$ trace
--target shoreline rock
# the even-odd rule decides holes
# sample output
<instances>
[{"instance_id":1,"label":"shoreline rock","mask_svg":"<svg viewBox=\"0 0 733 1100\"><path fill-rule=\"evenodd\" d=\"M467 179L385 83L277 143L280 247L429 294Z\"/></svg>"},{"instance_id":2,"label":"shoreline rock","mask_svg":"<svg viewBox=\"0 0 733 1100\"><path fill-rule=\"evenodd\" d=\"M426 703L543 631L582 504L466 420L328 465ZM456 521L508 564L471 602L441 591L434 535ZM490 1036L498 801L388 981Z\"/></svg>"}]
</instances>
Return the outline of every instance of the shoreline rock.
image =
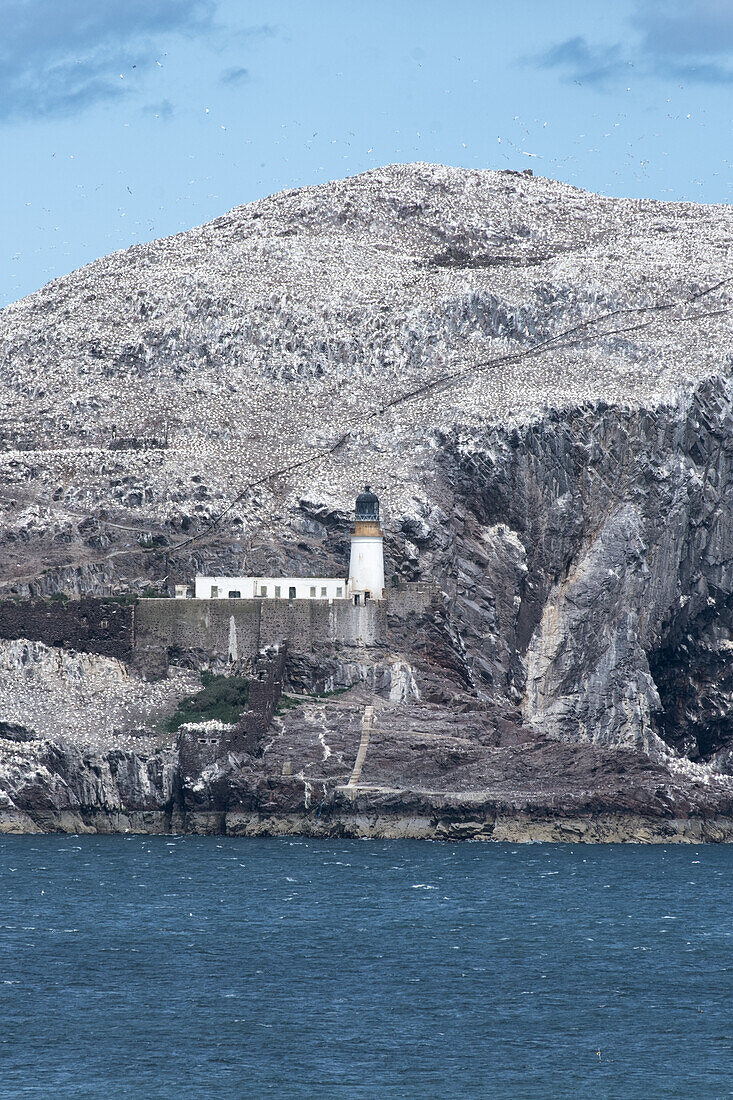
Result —
<instances>
[{"instance_id":1,"label":"shoreline rock","mask_svg":"<svg viewBox=\"0 0 733 1100\"><path fill-rule=\"evenodd\" d=\"M74 813L65 811L45 813L42 824L21 813L0 812L0 835L186 835L255 838L287 836L300 836L315 839L356 839L462 841L469 840L499 843L652 844L733 843L733 817L700 817L660 819L629 814L602 814L598 816L533 818L529 815L503 816L465 821L414 815L374 813L339 814L320 817L300 814L265 815L257 813L200 812L183 815L163 811Z\"/></svg>"}]
</instances>

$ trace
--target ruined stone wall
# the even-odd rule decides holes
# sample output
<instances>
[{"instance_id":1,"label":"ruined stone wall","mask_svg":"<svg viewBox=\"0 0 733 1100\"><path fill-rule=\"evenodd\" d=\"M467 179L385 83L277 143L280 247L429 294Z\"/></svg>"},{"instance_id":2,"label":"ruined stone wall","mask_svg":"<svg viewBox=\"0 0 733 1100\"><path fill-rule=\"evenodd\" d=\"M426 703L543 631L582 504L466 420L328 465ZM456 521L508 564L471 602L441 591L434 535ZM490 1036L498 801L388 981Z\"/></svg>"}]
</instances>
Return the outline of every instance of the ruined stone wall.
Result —
<instances>
[{"instance_id":1,"label":"ruined stone wall","mask_svg":"<svg viewBox=\"0 0 733 1100\"><path fill-rule=\"evenodd\" d=\"M287 650L287 645L269 648L259 655L255 663L250 683L247 710L261 714L267 727L271 722L280 697Z\"/></svg>"},{"instance_id":2,"label":"ruined stone wall","mask_svg":"<svg viewBox=\"0 0 733 1100\"><path fill-rule=\"evenodd\" d=\"M272 721L281 695L286 663L287 649L286 644L275 647L271 647L259 654L255 662L249 690L249 698L247 708L229 736L224 738L224 749L234 751L246 751L253 755L260 755L263 747L263 740Z\"/></svg>"},{"instance_id":3,"label":"ruined stone wall","mask_svg":"<svg viewBox=\"0 0 733 1100\"><path fill-rule=\"evenodd\" d=\"M62 647L119 659L128 662L132 660L134 641L134 606L109 600L87 597L79 600L59 601L33 600L16 601L8 600L0 601L0 639L7 640L27 639L53 647Z\"/></svg>"}]
</instances>

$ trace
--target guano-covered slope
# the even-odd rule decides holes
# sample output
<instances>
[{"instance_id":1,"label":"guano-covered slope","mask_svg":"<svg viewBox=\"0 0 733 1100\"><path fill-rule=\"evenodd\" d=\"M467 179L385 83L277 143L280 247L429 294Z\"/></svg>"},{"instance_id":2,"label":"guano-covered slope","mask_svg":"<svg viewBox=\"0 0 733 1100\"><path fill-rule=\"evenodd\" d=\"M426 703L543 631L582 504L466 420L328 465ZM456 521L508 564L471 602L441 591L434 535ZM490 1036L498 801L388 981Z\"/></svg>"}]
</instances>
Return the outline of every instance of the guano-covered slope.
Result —
<instances>
[{"instance_id":1,"label":"guano-covered slope","mask_svg":"<svg viewBox=\"0 0 733 1100\"><path fill-rule=\"evenodd\" d=\"M108 568L78 520L108 514L97 541L135 548L135 536L190 530L253 481L339 445L337 453L245 498L229 517L229 527L250 538L280 509L303 495L318 495L345 510L366 471L379 484L391 514L403 512L434 463L430 452L437 435L451 434L467 452L487 426L525 424L552 410L583 408L599 400L626 408L674 403L698 381L726 368L728 318L714 313L729 301L728 284L711 291L727 275L731 209L606 199L546 180L505 172L476 172L424 165L383 168L342 182L274 195L184 234L116 253L53 283L0 313L0 361L3 370L4 528L30 529L43 566L58 569L87 563L111 579L135 565L118 561ZM2 581L30 580L28 570L5 559ZM50 518L63 545L48 545L43 532Z\"/></svg>"}]
</instances>

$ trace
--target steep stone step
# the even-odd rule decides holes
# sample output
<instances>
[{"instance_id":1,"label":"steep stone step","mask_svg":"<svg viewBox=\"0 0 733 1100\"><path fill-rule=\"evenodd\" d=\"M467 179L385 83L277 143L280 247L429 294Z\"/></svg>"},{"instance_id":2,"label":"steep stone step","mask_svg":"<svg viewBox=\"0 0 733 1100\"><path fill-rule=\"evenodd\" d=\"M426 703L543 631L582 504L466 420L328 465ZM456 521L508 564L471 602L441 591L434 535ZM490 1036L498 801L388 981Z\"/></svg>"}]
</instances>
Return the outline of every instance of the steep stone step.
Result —
<instances>
[{"instance_id":1,"label":"steep stone step","mask_svg":"<svg viewBox=\"0 0 733 1100\"><path fill-rule=\"evenodd\" d=\"M374 707L371 705L365 707L364 714L362 718L361 737L359 746L353 770L346 788L354 788L360 779L368 748L370 736L374 723Z\"/></svg>"}]
</instances>

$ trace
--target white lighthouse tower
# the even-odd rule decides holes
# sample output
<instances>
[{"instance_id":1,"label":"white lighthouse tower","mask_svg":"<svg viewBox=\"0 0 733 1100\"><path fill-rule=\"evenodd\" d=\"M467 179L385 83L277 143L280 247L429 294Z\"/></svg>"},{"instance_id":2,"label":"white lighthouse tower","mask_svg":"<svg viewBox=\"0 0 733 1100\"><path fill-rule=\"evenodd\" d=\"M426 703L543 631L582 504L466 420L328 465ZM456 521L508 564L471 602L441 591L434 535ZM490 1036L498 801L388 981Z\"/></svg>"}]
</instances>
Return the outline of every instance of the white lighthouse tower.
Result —
<instances>
[{"instance_id":1,"label":"white lighthouse tower","mask_svg":"<svg viewBox=\"0 0 733 1100\"><path fill-rule=\"evenodd\" d=\"M356 498L355 523L351 536L350 564L348 582L349 592L355 604L362 604L371 599L381 600L385 598L384 559L383 552L383 537L379 519L379 500L367 484L364 491Z\"/></svg>"}]
</instances>

